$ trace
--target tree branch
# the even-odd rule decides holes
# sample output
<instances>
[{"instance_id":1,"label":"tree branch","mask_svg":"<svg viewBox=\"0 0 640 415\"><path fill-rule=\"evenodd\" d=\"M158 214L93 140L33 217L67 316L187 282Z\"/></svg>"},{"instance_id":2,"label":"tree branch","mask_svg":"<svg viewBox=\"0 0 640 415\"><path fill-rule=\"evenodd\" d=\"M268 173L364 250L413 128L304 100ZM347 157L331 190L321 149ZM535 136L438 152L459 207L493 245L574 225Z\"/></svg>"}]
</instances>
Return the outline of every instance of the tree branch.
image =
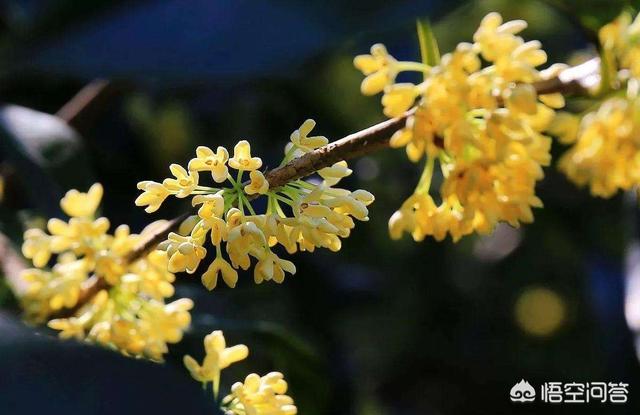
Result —
<instances>
[{"instance_id":1,"label":"tree branch","mask_svg":"<svg viewBox=\"0 0 640 415\"><path fill-rule=\"evenodd\" d=\"M131 89L130 86L121 82L115 82L103 79L95 79L85 86L61 108L57 111L56 116L62 119L84 135L90 128L101 113L108 109L113 100L121 95L125 92Z\"/></svg>"},{"instance_id":2,"label":"tree branch","mask_svg":"<svg viewBox=\"0 0 640 415\"><path fill-rule=\"evenodd\" d=\"M166 239L168 234L178 229L181 223L189 217L190 213L186 212L162 225L159 229L148 235L147 239L130 252L128 254L124 260L128 263L132 263L141 258L152 250L160 243Z\"/></svg>"},{"instance_id":3,"label":"tree branch","mask_svg":"<svg viewBox=\"0 0 640 415\"><path fill-rule=\"evenodd\" d=\"M70 308L65 308L61 309L49 316L49 319L64 318L71 317L83 306L88 302L103 289L108 289L109 285L105 279L96 275L92 275L81 284L80 291L76 305Z\"/></svg>"},{"instance_id":4,"label":"tree branch","mask_svg":"<svg viewBox=\"0 0 640 415\"><path fill-rule=\"evenodd\" d=\"M280 187L291 181L308 176L323 168L328 167L339 161L352 159L387 148L389 144L390 137L397 131L404 127L407 119L415 112L415 107L400 117L387 120L342 138L297 158L282 166L266 172L265 177L272 189ZM539 94L548 94L558 92L565 94L573 94L584 93L598 84L599 80L600 62L599 58L593 58L583 63L565 70L556 77L546 80L534 82L533 86ZM169 233L175 231L184 220L188 217L190 213L185 213L171 220L142 243L128 255L126 260L130 263L140 258L155 248L160 242L164 241ZM95 294L108 286L102 278L92 276L84 287L77 305L71 309L64 310L63 316L71 315Z\"/></svg>"},{"instance_id":5,"label":"tree branch","mask_svg":"<svg viewBox=\"0 0 640 415\"><path fill-rule=\"evenodd\" d=\"M561 72L558 76L545 80L534 82L533 85L538 94L546 94L558 92L565 94L582 94L587 92L598 85L600 80L600 59L596 57L588 60L578 65L568 68Z\"/></svg>"},{"instance_id":6,"label":"tree branch","mask_svg":"<svg viewBox=\"0 0 640 415\"><path fill-rule=\"evenodd\" d=\"M278 188L293 180L308 176L321 169L332 165L337 162L359 157L388 147L390 137L405 126L406 119L415 112L414 108L400 117L393 118L347 136L303 155L282 166L266 172L265 177L269 183L270 188Z\"/></svg>"},{"instance_id":7,"label":"tree branch","mask_svg":"<svg viewBox=\"0 0 640 415\"><path fill-rule=\"evenodd\" d=\"M28 268L28 265L21 255L14 248L10 240L4 234L0 233L0 271L4 276L10 287L16 296L19 297L27 290L27 283L20 278L21 272Z\"/></svg>"}]
</instances>

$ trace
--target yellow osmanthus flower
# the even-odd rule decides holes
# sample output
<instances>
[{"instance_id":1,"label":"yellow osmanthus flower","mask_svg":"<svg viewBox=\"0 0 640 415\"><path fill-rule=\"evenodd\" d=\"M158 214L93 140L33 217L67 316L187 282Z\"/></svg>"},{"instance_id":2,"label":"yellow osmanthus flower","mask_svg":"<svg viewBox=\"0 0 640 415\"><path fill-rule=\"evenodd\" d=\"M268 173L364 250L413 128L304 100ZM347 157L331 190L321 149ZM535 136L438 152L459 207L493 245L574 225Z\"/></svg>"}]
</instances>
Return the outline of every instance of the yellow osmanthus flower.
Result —
<instances>
[{"instance_id":1,"label":"yellow osmanthus flower","mask_svg":"<svg viewBox=\"0 0 640 415\"><path fill-rule=\"evenodd\" d=\"M198 195L193 197L192 202L192 206L201 205L200 209L198 211L198 218L207 219L216 217L219 218L224 214L225 202L222 190L214 194Z\"/></svg>"},{"instance_id":2,"label":"yellow osmanthus flower","mask_svg":"<svg viewBox=\"0 0 640 415\"><path fill-rule=\"evenodd\" d=\"M285 162L289 161L290 159L298 157L306 153L328 144L328 139L323 136L313 136L309 137L308 134L312 131L316 124L314 120L310 119L304 121L300 128L296 130L291 134L289 143L285 147Z\"/></svg>"},{"instance_id":3,"label":"yellow osmanthus flower","mask_svg":"<svg viewBox=\"0 0 640 415\"><path fill-rule=\"evenodd\" d=\"M612 196L620 190L628 190L640 184L640 143L637 139L640 135L640 124L637 120L640 113L640 98L630 96L626 98L611 98L602 103L597 110L583 117L578 130L576 141L560 159L558 166L572 181L581 186L588 185L592 195L607 198Z\"/></svg>"},{"instance_id":4,"label":"yellow osmanthus flower","mask_svg":"<svg viewBox=\"0 0 640 415\"><path fill-rule=\"evenodd\" d=\"M216 183L221 183L227 180L228 169L226 164L229 158L227 150L223 147L218 147L215 153L209 148L205 146L199 146L196 150L196 155L197 157L191 160L188 167L190 171L210 171L213 179Z\"/></svg>"},{"instance_id":5,"label":"yellow osmanthus flower","mask_svg":"<svg viewBox=\"0 0 640 415\"><path fill-rule=\"evenodd\" d=\"M47 265L51 257L52 252L50 247L51 237L45 233L42 229L34 228L27 230L24 234L24 241L22 247L22 252L25 257L32 259L34 266L41 268Z\"/></svg>"},{"instance_id":6,"label":"yellow osmanthus flower","mask_svg":"<svg viewBox=\"0 0 640 415\"><path fill-rule=\"evenodd\" d=\"M167 270L170 262L166 252L154 251L132 263L127 263L126 256L156 225L152 224L139 235L130 233L128 226L119 226L111 236L108 232L110 224L106 218L93 218L102 197L102 187L95 183L87 194L72 189L61 201L62 209L71 216L68 222L51 218L47 224L48 233L38 229L26 230L22 249L25 256L32 259L35 267L24 271L22 277L27 283L27 289L21 299L27 318L33 321L42 322L49 320L53 314L77 306L81 288L89 279L102 278L110 289L101 291L69 317L50 320L47 324L65 338L86 339L118 350L127 355L147 357L159 361L167 351L167 344L179 342L183 332L190 324L190 310L194 304L188 299L180 299L166 305L164 300L174 294L174 275ZM51 270L47 267L53 255L56 261Z\"/></svg>"},{"instance_id":7,"label":"yellow osmanthus flower","mask_svg":"<svg viewBox=\"0 0 640 415\"><path fill-rule=\"evenodd\" d=\"M80 192L74 189L69 191L60 202L61 207L66 214L72 217L92 217L96 211L99 205L103 195L103 188L101 184L97 183L90 187L87 193Z\"/></svg>"},{"instance_id":8,"label":"yellow osmanthus flower","mask_svg":"<svg viewBox=\"0 0 640 415\"><path fill-rule=\"evenodd\" d=\"M394 81L399 71L398 64L396 60L388 53L386 47L381 44L376 44L371 47L371 54L367 55L360 55L355 57L354 61L354 65L367 76L363 81L361 85L361 90L364 95L373 95L383 90L388 85Z\"/></svg>"},{"instance_id":9,"label":"yellow osmanthus flower","mask_svg":"<svg viewBox=\"0 0 640 415\"><path fill-rule=\"evenodd\" d=\"M244 382L236 382L231 389L231 393L222 400L223 408L232 414L241 415L293 415L297 414L297 409L292 398L286 394L288 386L282 373L276 372L271 372L262 377L254 373L247 376Z\"/></svg>"},{"instance_id":10,"label":"yellow osmanthus flower","mask_svg":"<svg viewBox=\"0 0 640 415\"><path fill-rule=\"evenodd\" d=\"M329 186L333 186L337 184L343 178L351 175L352 171L348 166L347 161L340 161L335 163L330 167L324 168L318 171L318 173L324 180L324 184Z\"/></svg>"},{"instance_id":11,"label":"yellow osmanthus flower","mask_svg":"<svg viewBox=\"0 0 640 415\"><path fill-rule=\"evenodd\" d=\"M626 96L623 89L614 93L602 102L596 110L587 113L581 118L567 114L554 121L552 131L566 144L572 144L568 151L562 156L558 164L560 169L574 182L580 186L588 186L592 195L607 198L612 196L621 190L629 190L640 185L640 101L640 14L632 20L631 14L625 12L612 22L604 26L599 33L604 56L608 56L611 72L617 75L616 81L609 85L604 85L603 91L617 83L626 84Z\"/></svg>"},{"instance_id":12,"label":"yellow osmanthus flower","mask_svg":"<svg viewBox=\"0 0 640 415\"><path fill-rule=\"evenodd\" d=\"M191 217L181 226L180 233L173 233L158 247L167 252L169 259L169 271L195 273L208 250L205 246L209 243L215 248L215 258L202 275L202 283L209 291L217 287L219 275L229 287L235 287L238 280L238 269L248 270L255 259L254 280L257 284L266 281L283 282L286 274L294 274L297 270L293 263L280 257L276 252L276 246L280 245L290 254L303 250L312 251L319 247L338 251L341 246L341 238L347 238L354 227L354 219L368 221L368 205L374 201L373 195L363 190L351 191L335 187L338 182L352 172L344 160L318 171L318 175L323 179L321 183L295 180L277 189L271 189L263 173L258 170L262 165L262 159L252 156L250 144L243 140L236 144L232 157L227 159L228 152L220 146L216 153L205 147L198 147L195 158L188 163L189 171L173 164L171 170L177 179L168 179L161 183L143 181L138 186L143 192L135 203L147 207L146 211L155 211L167 194L183 197L192 196L192 206L198 206L197 217ZM291 136L285 148L283 164L312 151L329 142L325 136L309 136L316 122L308 119ZM225 172L228 186L219 186L221 176L213 177L216 186L202 185L196 171L210 170L214 164L219 173ZM261 213L256 212L251 201L260 197L266 198L266 209ZM226 166L237 170L237 175L231 175ZM247 184L243 178L248 171L250 177Z\"/></svg>"},{"instance_id":13,"label":"yellow osmanthus flower","mask_svg":"<svg viewBox=\"0 0 640 415\"><path fill-rule=\"evenodd\" d=\"M178 164L170 164L170 170L175 177L166 179L163 182L164 187L178 198L183 198L189 196L195 189L199 180L198 172L194 170L188 171Z\"/></svg>"},{"instance_id":14,"label":"yellow osmanthus flower","mask_svg":"<svg viewBox=\"0 0 640 415\"><path fill-rule=\"evenodd\" d=\"M22 279L28 283L23 299L23 307L28 318L38 322L44 320L48 315L65 307L69 308L75 306L78 300L81 285L88 277L84 260L57 264L50 272L39 269L27 269L21 274Z\"/></svg>"},{"instance_id":15,"label":"yellow osmanthus flower","mask_svg":"<svg viewBox=\"0 0 640 415\"><path fill-rule=\"evenodd\" d=\"M599 38L604 50L611 53L617 60L618 68L629 69L631 77L640 78L640 13L634 19L629 12L624 12L612 22L602 27L599 32Z\"/></svg>"},{"instance_id":16,"label":"yellow osmanthus flower","mask_svg":"<svg viewBox=\"0 0 640 415\"><path fill-rule=\"evenodd\" d=\"M138 189L143 190L143 193L136 198L135 203L138 206L146 206L145 211L148 213L152 213L158 210L161 205L164 201L171 193L163 184L150 181L144 181L137 184Z\"/></svg>"},{"instance_id":17,"label":"yellow osmanthus flower","mask_svg":"<svg viewBox=\"0 0 640 415\"><path fill-rule=\"evenodd\" d=\"M260 194L265 194L269 188L269 184L262 173L258 170L250 171L250 183L244 187L245 193L249 195Z\"/></svg>"},{"instance_id":18,"label":"yellow osmanthus flower","mask_svg":"<svg viewBox=\"0 0 640 415\"><path fill-rule=\"evenodd\" d=\"M245 140L241 140L243 141L238 142L234 148L234 152L233 156L229 161L229 166L237 170L253 171L259 169L262 165L262 161L260 158L251 156L250 144Z\"/></svg>"},{"instance_id":19,"label":"yellow osmanthus flower","mask_svg":"<svg viewBox=\"0 0 640 415\"><path fill-rule=\"evenodd\" d=\"M294 415L298 412L292 398L286 394L288 386L282 373L272 372L262 377L254 373L247 376L243 382L237 382L232 385L230 394L223 398L221 402L221 408L226 414L245 415ZM195 380L202 383L205 387L211 381L214 398L218 399L221 371L232 364L246 359L249 353L247 346L240 344L228 348L222 331L216 330L204 338L205 356L201 365L191 355L185 355L183 361L185 366ZM68 334L73 335L72 330Z\"/></svg>"},{"instance_id":20,"label":"yellow osmanthus flower","mask_svg":"<svg viewBox=\"0 0 640 415\"><path fill-rule=\"evenodd\" d=\"M229 287L234 288L238 279L238 272L221 256L217 256L213 262L209 266L206 272L202 276L203 285L209 290L213 290L217 286L218 275L221 274L224 281Z\"/></svg>"},{"instance_id":21,"label":"yellow osmanthus flower","mask_svg":"<svg viewBox=\"0 0 640 415\"><path fill-rule=\"evenodd\" d=\"M391 117L400 116L410 108L412 107L420 92L421 87L410 83L400 83L391 85L386 89L381 101L384 109L383 111L386 116Z\"/></svg>"},{"instance_id":22,"label":"yellow osmanthus flower","mask_svg":"<svg viewBox=\"0 0 640 415\"><path fill-rule=\"evenodd\" d=\"M230 347L226 347L226 341L222 331L217 330L206 336L204 340L205 356L201 365L191 356L187 355L183 357L184 364L191 374L194 379L202 383L206 386L207 382L212 382L212 389L215 397L217 397L219 388L221 371L232 364L247 358L249 351L247 346L241 344Z\"/></svg>"},{"instance_id":23,"label":"yellow osmanthus flower","mask_svg":"<svg viewBox=\"0 0 640 415\"><path fill-rule=\"evenodd\" d=\"M392 147L404 148L410 160L416 162L426 158L424 172L413 194L392 217L389 224L391 236L398 239L407 231L418 241L429 235L441 241L449 234L455 241L473 232L484 234L491 232L498 222L505 221L514 226L533 221L532 208L543 205L535 193L535 185L543 176L542 167L550 162L550 137L544 134L554 118L554 110L565 105L561 94L538 95L531 83L554 75L564 67L554 66L542 72L537 69L547 58L538 41L527 41L516 35L526 27L526 22L519 20L504 23L500 14L490 13L482 21L473 38L474 43L460 43L453 52L444 55L432 68L416 62L410 65L389 57L374 59L374 54L355 58L356 67L381 78L375 71L391 66L393 74L402 71L418 71L423 73L424 81L419 84L395 83L392 76L374 84L382 88L366 88L365 94L385 91L381 102L388 117L400 116L414 106L416 111L408 119L404 128L394 134L389 142ZM440 167L443 179L436 202L430 192L435 165ZM376 45L377 55L386 57L387 51Z\"/></svg>"},{"instance_id":24,"label":"yellow osmanthus flower","mask_svg":"<svg viewBox=\"0 0 640 415\"><path fill-rule=\"evenodd\" d=\"M206 255L206 249L201 246L201 242L190 236L185 237L175 233L170 233L167 241L165 241L158 246L158 249L166 250L169 260L168 268L169 272L178 272L185 271L188 273L194 273L201 261Z\"/></svg>"},{"instance_id":25,"label":"yellow osmanthus flower","mask_svg":"<svg viewBox=\"0 0 640 415\"><path fill-rule=\"evenodd\" d=\"M562 144L571 144L576 141L581 121L579 116L566 112L557 112L555 115L553 120L548 129L548 132L556 137Z\"/></svg>"}]
</instances>

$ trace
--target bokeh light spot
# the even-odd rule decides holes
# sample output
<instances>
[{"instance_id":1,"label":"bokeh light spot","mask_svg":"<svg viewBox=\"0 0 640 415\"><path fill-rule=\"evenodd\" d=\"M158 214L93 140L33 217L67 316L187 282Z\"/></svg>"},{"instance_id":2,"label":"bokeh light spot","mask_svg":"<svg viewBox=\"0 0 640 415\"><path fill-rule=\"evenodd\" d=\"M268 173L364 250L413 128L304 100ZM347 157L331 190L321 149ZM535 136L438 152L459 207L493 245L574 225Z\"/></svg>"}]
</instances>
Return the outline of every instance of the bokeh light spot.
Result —
<instances>
[{"instance_id":1,"label":"bokeh light spot","mask_svg":"<svg viewBox=\"0 0 640 415\"><path fill-rule=\"evenodd\" d=\"M355 168L356 174L359 179L368 181L376 179L379 175L380 169L377 161L370 157L363 157L355 163Z\"/></svg>"},{"instance_id":2,"label":"bokeh light spot","mask_svg":"<svg viewBox=\"0 0 640 415\"><path fill-rule=\"evenodd\" d=\"M526 333L530 335L544 337L549 336L558 330L563 324L566 318L566 307L565 302L561 296L553 290L542 287L532 287L524 290L517 299L514 310L516 322L521 329Z\"/></svg>"}]
</instances>

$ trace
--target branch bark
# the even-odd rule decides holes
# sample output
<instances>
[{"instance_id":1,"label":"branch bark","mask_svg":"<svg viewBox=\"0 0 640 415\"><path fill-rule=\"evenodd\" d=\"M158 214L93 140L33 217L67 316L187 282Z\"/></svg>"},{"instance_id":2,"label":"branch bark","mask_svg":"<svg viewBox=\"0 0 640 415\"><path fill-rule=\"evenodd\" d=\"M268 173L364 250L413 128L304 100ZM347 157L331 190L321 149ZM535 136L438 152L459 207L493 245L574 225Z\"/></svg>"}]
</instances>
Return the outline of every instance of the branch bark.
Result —
<instances>
[{"instance_id":1,"label":"branch bark","mask_svg":"<svg viewBox=\"0 0 640 415\"><path fill-rule=\"evenodd\" d=\"M597 86L600 80L600 59L596 57L588 60L578 65L568 68L561 72L558 76L545 80L538 81L533 84L538 94L545 94L559 92L566 94L581 94L587 92Z\"/></svg>"},{"instance_id":2,"label":"branch bark","mask_svg":"<svg viewBox=\"0 0 640 415\"><path fill-rule=\"evenodd\" d=\"M128 85L122 82L118 82L102 79L95 79L85 86L61 108L57 111L56 115L80 132L84 137L94 124L94 122L104 111L108 110L113 100L117 98L132 88Z\"/></svg>"},{"instance_id":3,"label":"branch bark","mask_svg":"<svg viewBox=\"0 0 640 415\"><path fill-rule=\"evenodd\" d=\"M404 127L407 119L415 112L415 107L400 117L390 119L344 137L295 159L284 165L266 172L265 176L271 188L278 188L293 180L308 176L323 168L328 167L339 161L352 159L387 148L389 144L390 137L397 131ZM533 86L539 94L548 94L558 92L565 94L577 94L586 92L598 84L599 80L600 62L599 58L593 58L583 63L565 70L556 77L535 82ZM127 256L127 262L131 263L140 258L152 250L180 225L190 215L186 213L171 220L142 243ZM67 316L71 315L95 294L108 286L102 278L92 276L84 287L77 305L71 309L64 310L61 316Z\"/></svg>"},{"instance_id":4,"label":"branch bark","mask_svg":"<svg viewBox=\"0 0 640 415\"><path fill-rule=\"evenodd\" d=\"M109 285L105 279L96 275L93 275L83 282L81 286L80 291L76 305L70 308L60 309L49 317L51 319L71 317L84 305L88 302L103 289L108 289Z\"/></svg>"},{"instance_id":5,"label":"branch bark","mask_svg":"<svg viewBox=\"0 0 640 415\"><path fill-rule=\"evenodd\" d=\"M127 263L132 263L136 261L153 250L156 246L167 238L168 234L177 230L182 222L188 218L191 215L187 212L175 218L168 221L157 230L148 236L146 240L130 252L128 254L125 259Z\"/></svg>"},{"instance_id":6,"label":"branch bark","mask_svg":"<svg viewBox=\"0 0 640 415\"><path fill-rule=\"evenodd\" d=\"M353 159L388 147L390 137L397 131L404 127L406 120L416 110L410 110L401 117L393 118L347 136L301 156L282 166L269 171L264 175L271 188L278 188L293 180L308 176L321 169L330 166L339 161Z\"/></svg>"},{"instance_id":7,"label":"branch bark","mask_svg":"<svg viewBox=\"0 0 640 415\"><path fill-rule=\"evenodd\" d=\"M10 240L4 234L0 233L0 270L14 293L18 297L24 294L28 287L26 282L20 278L21 272L28 268L27 264L20 253L14 248Z\"/></svg>"}]
</instances>

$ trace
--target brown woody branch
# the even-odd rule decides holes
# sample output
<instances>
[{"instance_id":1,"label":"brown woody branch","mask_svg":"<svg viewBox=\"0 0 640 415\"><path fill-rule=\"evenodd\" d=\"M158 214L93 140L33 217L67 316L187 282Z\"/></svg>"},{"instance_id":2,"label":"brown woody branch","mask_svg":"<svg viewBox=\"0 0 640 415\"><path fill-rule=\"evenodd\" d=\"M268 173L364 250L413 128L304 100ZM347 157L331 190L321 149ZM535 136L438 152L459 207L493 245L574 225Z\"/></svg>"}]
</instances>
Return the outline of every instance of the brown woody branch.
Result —
<instances>
[{"instance_id":1,"label":"brown woody branch","mask_svg":"<svg viewBox=\"0 0 640 415\"><path fill-rule=\"evenodd\" d=\"M308 176L321 169L330 166L339 161L356 158L388 147L390 137L397 131L404 127L406 120L415 110L410 110L401 117L393 118L347 136L301 156L282 166L266 172L265 177L269 183L270 188L278 188L293 180Z\"/></svg>"},{"instance_id":2,"label":"brown woody branch","mask_svg":"<svg viewBox=\"0 0 640 415\"><path fill-rule=\"evenodd\" d=\"M397 131L404 127L407 119L416 110L413 109L399 117L384 121L335 141L295 159L282 166L266 172L265 177L272 189L280 187L291 181L308 176L323 168L328 167L339 161L352 159L387 148L389 144L390 137ZM565 94L575 94L584 93L598 84L600 67L599 58L593 58L583 63L565 70L556 77L545 80L538 81L533 84L538 94L548 94L558 92ZM190 214L186 213L170 221L141 244L127 256L127 262L133 262L152 250L180 225ZM71 315L95 294L108 286L102 278L92 276L84 287L77 304L74 308L65 310L64 315Z\"/></svg>"},{"instance_id":3,"label":"brown woody branch","mask_svg":"<svg viewBox=\"0 0 640 415\"><path fill-rule=\"evenodd\" d=\"M131 89L128 84L102 79L95 79L85 86L62 107L58 111L56 115L82 134L83 137L93 126L95 121L104 111L109 109L112 101L127 91Z\"/></svg>"},{"instance_id":4,"label":"brown woody branch","mask_svg":"<svg viewBox=\"0 0 640 415\"><path fill-rule=\"evenodd\" d=\"M69 317L75 315L78 310L88 302L103 289L108 289L109 285L105 279L96 275L93 275L83 282L80 288L80 291L76 305L72 307L59 310L51 315L50 319Z\"/></svg>"},{"instance_id":5,"label":"brown woody branch","mask_svg":"<svg viewBox=\"0 0 640 415\"><path fill-rule=\"evenodd\" d=\"M558 92L565 94L583 94L593 89L599 84L600 78L600 59L596 57L588 60L578 65L566 69L557 76L552 78L535 82L533 84L538 94L546 94Z\"/></svg>"},{"instance_id":6,"label":"brown woody branch","mask_svg":"<svg viewBox=\"0 0 640 415\"><path fill-rule=\"evenodd\" d=\"M168 221L152 233L148 235L147 239L130 252L128 254L125 259L127 263L132 263L146 255L156 247L160 243L166 239L168 234L177 230L182 222L187 219L190 215L189 213L184 213L179 216L169 221Z\"/></svg>"}]
</instances>

